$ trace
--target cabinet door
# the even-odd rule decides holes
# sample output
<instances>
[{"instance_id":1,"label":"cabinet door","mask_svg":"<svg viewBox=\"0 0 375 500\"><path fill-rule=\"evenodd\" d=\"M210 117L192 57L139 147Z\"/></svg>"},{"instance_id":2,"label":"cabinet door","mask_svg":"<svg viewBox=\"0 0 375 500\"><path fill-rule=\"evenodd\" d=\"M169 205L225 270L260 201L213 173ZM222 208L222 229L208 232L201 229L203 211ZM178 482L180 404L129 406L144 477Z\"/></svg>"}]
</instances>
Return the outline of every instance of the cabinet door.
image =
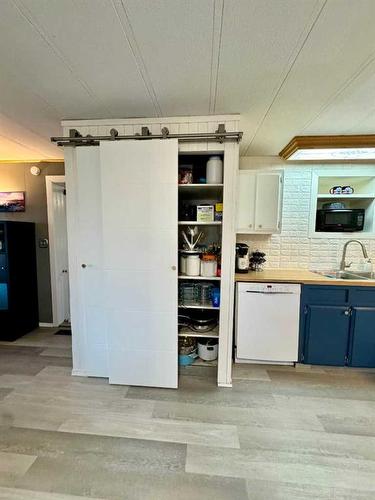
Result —
<instances>
[{"instance_id":1,"label":"cabinet door","mask_svg":"<svg viewBox=\"0 0 375 500\"><path fill-rule=\"evenodd\" d=\"M348 308L345 306L336 306L308 305L305 310L305 339L304 362L308 364L334 365L341 366L345 365L348 348L349 330L350 317Z\"/></svg>"},{"instance_id":2,"label":"cabinet door","mask_svg":"<svg viewBox=\"0 0 375 500\"><path fill-rule=\"evenodd\" d=\"M257 175L255 204L255 228L257 232L277 232L279 229L280 205L281 181L281 173L259 173Z\"/></svg>"},{"instance_id":3,"label":"cabinet door","mask_svg":"<svg viewBox=\"0 0 375 500\"><path fill-rule=\"evenodd\" d=\"M100 144L103 228L104 299L108 317L109 354L108 361L110 383L118 384L152 386L173 388L177 387L177 246L178 233L177 222L177 194L178 148L177 140L168 140L104 142Z\"/></svg>"},{"instance_id":4,"label":"cabinet door","mask_svg":"<svg viewBox=\"0 0 375 500\"><path fill-rule=\"evenodd\" d=\"M366 367L375 368L375 308L371 307L354 307L352 316L353 320L352 333L352 346L350 358L350 365L357 367Z\"/></svg>"},{"instance_id":5,"label":"cabinet door","mask_svg":"<svg viewBox=\"0 0 375 500\"><path fill-rule=\"evenodd\" d=\"M254 232L255 212L255 197L256 175L257 174L245 171L240 171L238 175L237 196L237 219L236 223L237 233L243 233Z\"/></svg>"}]
</instances>

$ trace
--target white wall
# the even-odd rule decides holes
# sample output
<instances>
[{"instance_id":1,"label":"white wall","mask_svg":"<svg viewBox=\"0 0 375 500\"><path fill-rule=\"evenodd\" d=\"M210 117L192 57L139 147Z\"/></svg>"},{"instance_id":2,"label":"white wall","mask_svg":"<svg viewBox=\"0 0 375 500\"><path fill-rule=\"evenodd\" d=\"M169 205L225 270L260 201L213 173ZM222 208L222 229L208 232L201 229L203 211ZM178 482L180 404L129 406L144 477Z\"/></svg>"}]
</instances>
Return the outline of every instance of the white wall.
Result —
<instances>
[{"instance_id":1,"label":"white wall","mask_svg":"<svg viewBox=\"0 0 375 500\"><path fill-rule=\"evenodd\" d=\"M249 244L252 251L258 249L263 250L266 254L268 268L285 268L326 269L337 268L341 258L343 244L350 238L350 234L344 235L342 239L309 238L309 225L311 181L314 169L322 170L322 165L301 162L293 164L288 164L277 157L241 157L240 162L240 169L284 169L284 191L282 209L282 229L281 234L269 235L237 235L237 241ZM353 268L359 270L363 261L362 255L359 245L350 245L348 252L348 260L354 261ZM356 238L364 242L375 267L375 239ZM343 172L348 173L349 165L330 164L329 169L337 168L339 174ZM375 165L361 164L360 166L370 175L375 175Z\"/></svg>"}]
</instances>

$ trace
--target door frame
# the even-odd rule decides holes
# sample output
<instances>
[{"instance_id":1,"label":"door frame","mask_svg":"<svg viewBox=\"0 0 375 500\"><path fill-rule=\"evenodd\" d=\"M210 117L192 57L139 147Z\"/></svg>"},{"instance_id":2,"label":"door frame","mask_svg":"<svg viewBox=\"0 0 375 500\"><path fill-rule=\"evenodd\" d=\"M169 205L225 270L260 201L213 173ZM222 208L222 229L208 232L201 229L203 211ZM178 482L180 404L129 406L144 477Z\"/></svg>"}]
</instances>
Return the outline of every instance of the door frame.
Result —
<instances>
[{"instance_id":1,"label":"door frame","mask_svg":"<svg viewBox=\"0 0 375 500\"><path fill-rule=\"evenodd\" d=\"M57 299L58 293L57 294L58 282L57 260L56 251L56 230L54 221L53 202L53 184L60 184L66 182L65 175L53 175L45 177L46 185L47 207L48 232L49 236L49 249L50 271L52 306L52 326L55 327L59 326L57 319L59 317L58 310L59 307Z\"/></svg>"}]
</instances>

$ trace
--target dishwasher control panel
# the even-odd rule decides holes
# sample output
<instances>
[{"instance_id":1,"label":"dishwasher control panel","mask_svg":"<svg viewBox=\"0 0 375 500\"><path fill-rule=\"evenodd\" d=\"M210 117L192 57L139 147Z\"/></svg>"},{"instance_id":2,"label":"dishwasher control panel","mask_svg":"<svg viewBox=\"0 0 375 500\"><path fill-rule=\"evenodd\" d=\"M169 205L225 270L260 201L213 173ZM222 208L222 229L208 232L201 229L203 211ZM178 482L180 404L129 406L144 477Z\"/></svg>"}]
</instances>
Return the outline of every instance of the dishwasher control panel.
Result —
<instances>
[{"instance_id":1,"label":"dishwasher control panel","mask_svg":"<svg viewBox=\"0 0 375 500\"><path fill-rule=\"evenodd\" d=\"M296 284L282 283L263 283L254 282L250 283L237 283L239 293L243 292L246 293L273 293L300 294L300 285Z\"/></svg>"}]
</instances>

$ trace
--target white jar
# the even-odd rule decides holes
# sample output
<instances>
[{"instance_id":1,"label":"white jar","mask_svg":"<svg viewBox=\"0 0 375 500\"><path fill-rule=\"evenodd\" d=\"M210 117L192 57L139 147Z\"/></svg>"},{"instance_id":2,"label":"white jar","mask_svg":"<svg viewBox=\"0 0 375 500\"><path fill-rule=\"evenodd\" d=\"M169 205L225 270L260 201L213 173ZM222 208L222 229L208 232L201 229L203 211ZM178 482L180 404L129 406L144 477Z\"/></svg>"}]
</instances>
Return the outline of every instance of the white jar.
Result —
<instances>
[{"instance_id":1,"label":"white jar","mask_svg":"<svg viewBox=\"0 0 375 500\"><path fill-rule=\"evenodd\" d=\"M207 162L206 169L206 184L221 184L223 181L223 162L219 156L211 156Z\"/></svg>"},{"instance_id":2,"label":"white jar","mask_svg":"<svg viewBox=\"0 0 375 500\"><path fill-rule=\"evenodd\" d=\"M186 274L187 260L187 256L185 254L181 254L180 257L180 274Z\"/></svg>"},{"instance_id":3,"label":"white jar","mask_svg":"<svg viewBox=\"0 0 375 500\"><path fill-rule=\"evenodd\" d=\"M199 254L191 254L193 255L188 255L186 261L186 275L189 276L199 276L200 274L200 258Z\"/></svg>"},{"instance_id":4,"label":"white jar","mask_svg":"<svg viewBox=\"0 0 375 500\"><path fill-rule=\"evenodd\" d=\"M215 277L217 273L217 261L215 260L202 260L201 263L201 276L204 277Z\"/></svg>"}]
</instances>

